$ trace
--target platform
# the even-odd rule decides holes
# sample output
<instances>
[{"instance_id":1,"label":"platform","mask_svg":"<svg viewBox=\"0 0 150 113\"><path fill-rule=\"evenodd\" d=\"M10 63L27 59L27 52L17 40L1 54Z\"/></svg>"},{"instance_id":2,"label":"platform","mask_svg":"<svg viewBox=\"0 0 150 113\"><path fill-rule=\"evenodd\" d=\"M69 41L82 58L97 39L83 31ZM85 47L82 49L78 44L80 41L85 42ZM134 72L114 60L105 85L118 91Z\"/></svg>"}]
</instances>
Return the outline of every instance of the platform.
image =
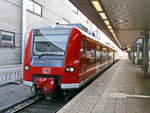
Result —
<instances>
[{"instance_id":1,"label":"platform","mask_svg":"<svg viewBox=\"0 0 150 113\"><path fill-rule=\"evenodd\" d=\"M141 69L132 64L133 63L127 60L128 59L124 59L119 61L110 68L105 72L97 79L79 94L75 97L61 109L56 113L150 113L150 79L146 78L144 78Z\"/></svg>"},{"instance_id":2,"label":"platform","mask_svg":"<svg viewBox=\"0 0 150 113\"><path fill-rule=\"evenodd\" d=\"M6 66L0 66L0 85L1 85L12 82L19 81L17 80L22 80L22 66L20 65L10 65Z\"/></svg>"}]
</instances>

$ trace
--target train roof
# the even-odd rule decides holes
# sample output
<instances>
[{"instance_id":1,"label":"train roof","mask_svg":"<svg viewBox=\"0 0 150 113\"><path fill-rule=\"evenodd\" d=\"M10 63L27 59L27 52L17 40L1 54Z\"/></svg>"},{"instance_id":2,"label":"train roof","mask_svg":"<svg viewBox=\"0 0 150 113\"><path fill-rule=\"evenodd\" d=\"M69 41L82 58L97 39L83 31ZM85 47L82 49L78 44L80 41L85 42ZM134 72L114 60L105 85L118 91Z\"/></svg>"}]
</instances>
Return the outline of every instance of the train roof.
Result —
<instances>
[{"instance_id":1,"label":"train roof","mask_svg":"<svg viewBox=\"0 0 150 113\"><path fill-rule=\"evenodd\" d=\"M114 50L115 49L111 46L107 44L101 40L100 40L88 33L75 26L72 26L78 29L82 34L95 41L98 42L104 46L105 46Z\"/></svg>"},{"instance_id":2,"label":"train roof","mask_svg":"<svg viewBox=\"0 0 150 113\"><path fill-rule=\"evenodd\" d=\"M89 30L81 24L61 24L57 25L54 25L52 26L40 27L36 29L55 29L53 28L58 29L66 29L64 28L69 29L70 29L74 27L75 25L78 29L79 28L84 31L87 32Z\"/></svg>"},{"instance_id":3,"label":"train roof","mask_svg":"<svg viewBox=\"0 0 150 113\"><path fill-rule=\"evenodd\" d=\"M38 29L44 29L42 30L46 29L44 30L49 29L70 29L75 28L79 30L82 34L95 41L98 42L104 46L105 46L114 50L115 49L111 46L107 44L101 40L100 40L88 33L87 34L87 29L83 26L81 25L83 24L61 24L59 25L55 25L51 26L41 27L35 28Z\"/></svg>"}]
</instances>

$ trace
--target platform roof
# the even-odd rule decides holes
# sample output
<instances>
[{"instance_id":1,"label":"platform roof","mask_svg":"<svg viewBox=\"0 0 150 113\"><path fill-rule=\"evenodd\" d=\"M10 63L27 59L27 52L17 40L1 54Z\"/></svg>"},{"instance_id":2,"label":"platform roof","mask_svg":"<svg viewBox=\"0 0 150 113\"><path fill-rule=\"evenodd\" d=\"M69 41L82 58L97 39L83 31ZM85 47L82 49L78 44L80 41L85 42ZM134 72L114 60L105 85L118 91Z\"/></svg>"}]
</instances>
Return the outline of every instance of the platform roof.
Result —
<instances>
[{"instance_id":1,"label":"platform roof","mask_svg":"<svg viewBox=\"0 0 150 113\"><path fill-rule=\"evenodd\" d=\"M150 27L150 12L149 14L150 8L150 0L69 0L84 14L99 28L114 42L118 45L118 43L114 38L111 33L108 29L104 22L104 20L99 16L99 12L95 10L94 6L92 5L92 1L98 1L101 5L111 24L111 25L115 32L121 45L121 48L125 49L126 48L130 45L132 45L134 41L138 38L144 37L140 34L146 29L149 29Z\"/></svg>"}]
</instances>

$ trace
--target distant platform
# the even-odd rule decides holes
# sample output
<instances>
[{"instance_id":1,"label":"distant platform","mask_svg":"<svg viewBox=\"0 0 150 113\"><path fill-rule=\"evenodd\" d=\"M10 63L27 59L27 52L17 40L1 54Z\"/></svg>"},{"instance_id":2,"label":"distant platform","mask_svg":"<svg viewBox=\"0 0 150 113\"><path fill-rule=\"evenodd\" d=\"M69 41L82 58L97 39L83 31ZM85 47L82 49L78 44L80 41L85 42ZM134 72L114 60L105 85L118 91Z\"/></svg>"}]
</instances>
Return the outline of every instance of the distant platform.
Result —
<instances>
[{"instance_id":1,"label":"distant platform","mask_svg":"<svg viewBox=\"0 0 150 113\"><path fill-rule=\"evenodd\" d=\"M22 80L22 66L20 65L11 65L7 66L0 66L0 85L7 84L5 83L13 82L18 80Z\"/></svg>"},{"instance_id":2,"label":"distant platform","mask_svg":"<svg viewBox=\"0 0 150 113\"><path fill-rule=\"evenodd\" d=\"M2 110L3 110L11 106L21 102L27 99L28 98L33 96L34 94L31 93L31 91L30 87L27 87L21 84L19 85L18 83L18 85L14 83L15 84L9 84L2 86L0 86L0 113L2 113L1 109Z\"/></svg>"},{"instance_id":3,"label":"distant platform","mask_svg":"<svg viewBox=\"0 0 150 113\"><path fill-rule=\"evenodd\" d=\"M124 59L119 61L110 68L105 72L97 79L79 94L75 97L61 109L56 113L150 113L150 79L147 79L143 77L143 73L140 68L139 68L131 62L126 59Z\"/></svg>"}]
</instances>

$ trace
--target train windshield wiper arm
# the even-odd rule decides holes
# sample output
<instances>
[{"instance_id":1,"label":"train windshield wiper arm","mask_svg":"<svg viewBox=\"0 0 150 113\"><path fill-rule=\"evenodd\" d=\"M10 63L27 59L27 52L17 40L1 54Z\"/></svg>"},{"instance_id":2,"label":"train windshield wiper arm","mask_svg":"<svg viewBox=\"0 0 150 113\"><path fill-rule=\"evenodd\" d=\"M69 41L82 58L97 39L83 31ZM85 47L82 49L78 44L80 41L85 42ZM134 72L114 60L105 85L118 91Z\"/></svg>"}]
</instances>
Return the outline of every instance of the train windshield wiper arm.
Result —
<instances>
[{"instance_id":1,"label":"train windshield wiper arm","mask_svg":"<svg viewBox=\"0 0 150 113\"><path fill-rule=\"evenodd\" d=\"M60 54L42 54L38 56L40 57L38 58L41 58L43 56L64 56Z\"/></svg>"}]
</instances>

